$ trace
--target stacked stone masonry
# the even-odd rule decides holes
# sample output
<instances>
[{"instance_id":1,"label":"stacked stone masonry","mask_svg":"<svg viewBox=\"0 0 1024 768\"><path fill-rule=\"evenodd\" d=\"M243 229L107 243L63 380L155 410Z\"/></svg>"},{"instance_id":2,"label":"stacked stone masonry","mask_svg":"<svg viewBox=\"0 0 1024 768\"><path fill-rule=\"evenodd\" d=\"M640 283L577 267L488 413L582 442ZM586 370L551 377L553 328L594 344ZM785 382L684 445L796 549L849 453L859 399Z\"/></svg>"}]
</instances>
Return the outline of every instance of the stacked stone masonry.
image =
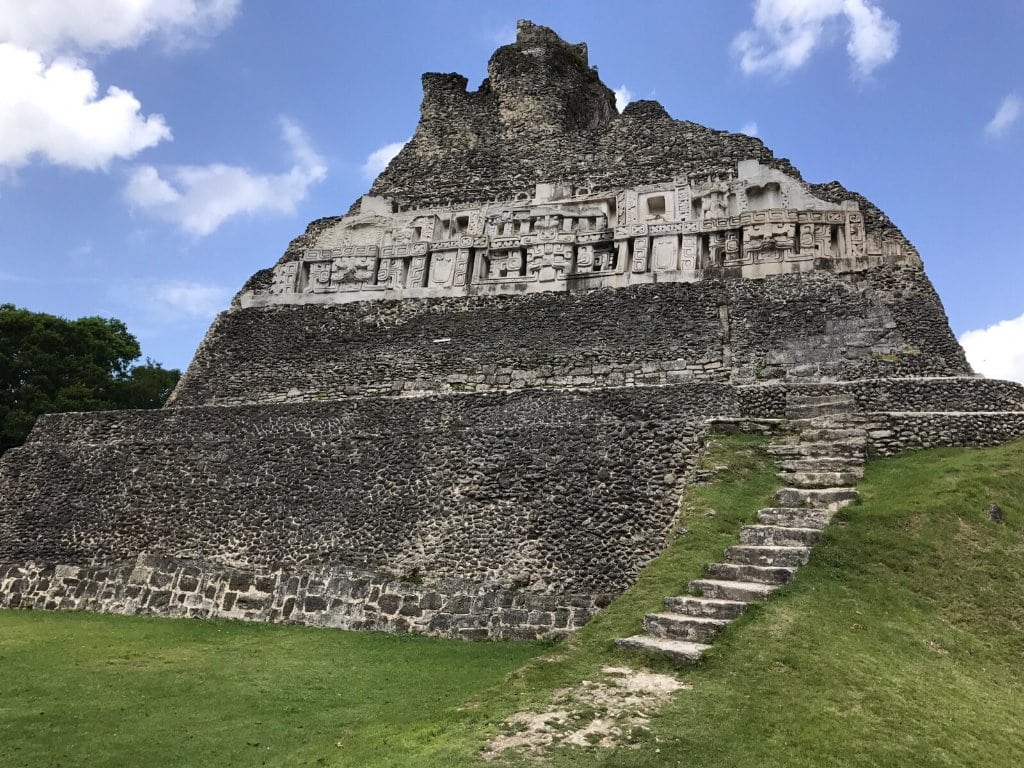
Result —
<instances>
[{"instance_id":1,"label":"stacked stone masonry","mask_svg":"<svg viewBox=\"0 0 1024 768\"><path fill-rule=\"evenodd\" d=\"M189 618L224 618L386 632L415 632L462 639L496 639L519 640L561 636L585 624L602 605L590 594L543 595L447 579L429 584L398 581L378 572L331 566L249 571L216 564L184 561L172 557L144 554L131 563L97 566L46 565L34 562L0 567L0 607L45 610L83 610L130 615L156 615Z\"/></svg>"},{"instance_id":2,"label":"stacked stone masonry","mask_svg":"<svg viewBox=\"0 0 1024 768\"><path fill-rule=\"evenodd\" d=\"M639 286L579 293L548 292L516 297L471 297L324 305L272 306L231 309L216 321L172 399L173 405L297 402L355 396L519 389L535 387L592 387L665 384L691 380L746 380L819 377L843 378L967 374L971 371L948 325L938 297L920 270L907 267L882 267L845 277L822 273L783 275L763 280L719 280Z\"/></svg>"},{"instance_id":3,"label":"stacked stone masonry","mask_svg":"<svg viewBox=\"0 0 1024 768\"><path fill-rule=\"evenodd\" d=\"M614 594L622 590L660 549L674 517L683 479L695 460L703 418L735 409L732 387L708 384L650 389L610 389L579 392L542 391L393 399L376 398L317 404L191 408L46 416L28 444L8 454L1 466L0 563L33 559L70 564L121 562L143 551L243 567L336 563L388 572L393 578L448 577L540 593Z\"/></svg>"}]
</instances>

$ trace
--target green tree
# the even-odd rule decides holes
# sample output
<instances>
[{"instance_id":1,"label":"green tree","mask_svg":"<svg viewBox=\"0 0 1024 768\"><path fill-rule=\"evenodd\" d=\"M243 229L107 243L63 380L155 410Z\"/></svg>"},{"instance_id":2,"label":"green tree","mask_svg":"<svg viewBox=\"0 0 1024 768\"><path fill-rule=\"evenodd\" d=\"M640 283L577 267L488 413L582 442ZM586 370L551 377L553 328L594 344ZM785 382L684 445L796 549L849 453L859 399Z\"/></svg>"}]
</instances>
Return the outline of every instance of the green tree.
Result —
<instances>
[{"instance_id":1,"label":"green tree","mask_svg":"<svg viewBox=\"0 0 1024 768\"><path fill-rule=\"evenodd\" d=\"M163 369L160 364L148 359L144 365L130 365L141 355L138 342L121 321L113 318L89 317L71 320L17 308L10 303L0 306L0 453L23 442L38 415L49 412L83 411L128 408L154 408L162 405L180 376L180 371Z\"/></svg>"}]
</instances>

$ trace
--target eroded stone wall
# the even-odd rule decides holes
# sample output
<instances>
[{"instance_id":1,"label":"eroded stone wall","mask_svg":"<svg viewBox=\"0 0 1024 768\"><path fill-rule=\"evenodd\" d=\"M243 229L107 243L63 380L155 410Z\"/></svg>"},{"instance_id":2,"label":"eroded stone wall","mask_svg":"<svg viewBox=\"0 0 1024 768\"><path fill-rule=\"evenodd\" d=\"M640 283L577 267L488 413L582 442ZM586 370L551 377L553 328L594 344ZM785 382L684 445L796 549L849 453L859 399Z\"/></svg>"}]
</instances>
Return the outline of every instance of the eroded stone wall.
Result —
<instances>
[{"instance_id":1,"label":"eroded stone wall","mask_svg":"<svg viewBox=\"0 0 1024 768\"><path fill-rule=\"evenodd\" d=\"M779 276L760 280L711 280L579 293L542 293L516 297L491 297L234 309L219 317L172 398L172 405L297 402L367 395L664 384L690 380L748 380L824 376L839 378L921 375L963 375L971 372L949 328L941 303L921 271L904 267L875 269L859 275L808 274Z\"/></svg>"},{"instance_id":2,"label":"eroded stone wall","mask_svg":"<svg viewBox=\"0 0 1024 768\"><path fill-rule=\"evenodd\" d=\"M694 464L703 418L736 410L732 387L708 383L656 388L523 392L407 398L373 398L291 405L190 408L44 416L26 446L9 452L0 466L0 562L46 561L74 565L119 562L147 552L247 568L331 563L386 572L395 577L451 578L537 593L615 594L629 585L646 562L656 555L676 514L684 477Z\"/></svg>"}]
</instances>

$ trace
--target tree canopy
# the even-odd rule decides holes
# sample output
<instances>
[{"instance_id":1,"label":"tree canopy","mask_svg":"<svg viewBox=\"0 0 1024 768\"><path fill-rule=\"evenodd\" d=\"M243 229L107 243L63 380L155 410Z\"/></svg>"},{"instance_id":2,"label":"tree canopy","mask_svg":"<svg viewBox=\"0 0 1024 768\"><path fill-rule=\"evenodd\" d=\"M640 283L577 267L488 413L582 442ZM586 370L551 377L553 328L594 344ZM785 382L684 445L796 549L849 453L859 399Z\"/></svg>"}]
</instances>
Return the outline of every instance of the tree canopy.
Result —
<instances>
[{"instance_id":1,"label":"tree canopy","mask_svg":"<svg viewBox=\"0 0 1024 768\"><path fill-rule=\"evenodd\" d=\"M0 453L23 442L37 417L42 413L135 408L157 408L164 403L180 376L179 370L166 369L148 358L144 364L132 365L140 356L140 345L120 319L89 317L72 320L18 308L11 304L1 304L0 309Z\"/></svg>"}]
</instances>

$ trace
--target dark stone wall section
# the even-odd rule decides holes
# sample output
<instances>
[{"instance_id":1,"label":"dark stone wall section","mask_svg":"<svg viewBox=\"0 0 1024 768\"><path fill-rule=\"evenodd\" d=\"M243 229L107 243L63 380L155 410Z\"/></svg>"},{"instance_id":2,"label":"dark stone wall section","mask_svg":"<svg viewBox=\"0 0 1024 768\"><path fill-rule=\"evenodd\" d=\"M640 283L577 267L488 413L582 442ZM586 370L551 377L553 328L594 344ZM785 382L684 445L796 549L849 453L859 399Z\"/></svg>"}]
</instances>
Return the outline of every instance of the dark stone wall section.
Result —
<instances>
[{"instance_id":1,"label":"dark stone wall section","mask_svg":"<svg viewBox=\"0 0 1024 768\"><path fill-rule=\"evenodd\" d=\"M592 594L541 595L488 587L452 579L424 584L397 581L382 573L337 567L312 567L249 571L201 562L188 562L165 556L142 554L133 562L104 566L76 566L36 563L0 566L0 607L45 610L84 610L116 614L200 618L223 618L385 632L412 632L461 639L529 640L564 635L584 625L600 607Z\"/></svg>"},{"instance_id":2,"label":"dark stone wall section","mask_svg":"<svg viewBox=\"0 0 1024 768\"><path fill-rule=\"evenodd\" d=\"M695 463L704 417L735 411L734 389L728 385L707 383L670 387L567 391L546 390L421 398L377 398L278 406L214 407L50 416L42 420L28 445L8 453L0 465L0 517L7 529L0 541L0 563L39 560L79 565L121 561L146 551L248 568L330 563L382 571L396 577L446 577L537 593L617 594L659 550L676 515L683 479Z\"/></svg>"},{"instance_id":3,"label":"dark stone wall section","mask_svg":"<svg viewBox=\"0 0 1024 768\"><path fill-rule=\"evenodd\" d=\"M875 455L888 456L897 455L905 451L941 447L995 446L1024 436L1024 411L1010 412L960 413L941 412L935 413L887 413L869 414L866 422L869 448Z\"/></svg>"},{"instance_id":4,"label":"dark stone wall section","mask_svg":"<svg viewBox=\"0 0 1024 768\"><path fill-rule=\"evenodd\" d=\"M885 267L851 275L813 273L779 276L762 280L707 280L690 284L666 284L578 293L544 293L512 297L484 297L236 309L224 314L215 323L173 397L172 406L313 401L359 396L530 389L540 387L592 387L658 385L697 380L747 381L828 376L835 378L967 374L971 373L926 275L914 268Z\"/></svg>"}]
</instances>

